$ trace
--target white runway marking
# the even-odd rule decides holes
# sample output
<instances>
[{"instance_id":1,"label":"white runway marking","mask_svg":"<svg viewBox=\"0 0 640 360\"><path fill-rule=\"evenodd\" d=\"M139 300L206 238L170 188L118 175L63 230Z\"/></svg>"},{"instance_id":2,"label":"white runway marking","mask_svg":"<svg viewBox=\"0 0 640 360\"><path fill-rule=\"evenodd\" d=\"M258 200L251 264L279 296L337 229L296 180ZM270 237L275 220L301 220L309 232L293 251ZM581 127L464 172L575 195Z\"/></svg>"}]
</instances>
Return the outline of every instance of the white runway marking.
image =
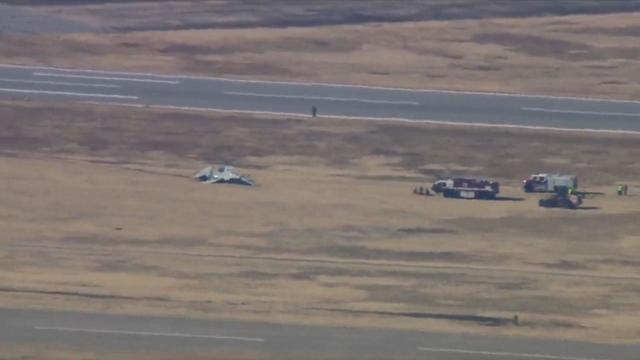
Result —
<instances>
[{"instance_id":1,"label":"white runway marking","mask_svg":"<svg viewBox=\"0 0 640 360\"><path fill-rule=\"evenodd\" d=\"M383 104L391 104L414 105L419 105L419 102L409 101L379 100L356 98L341 98L333 97L311 96L294 95L274 94L259 93L245 92L224 92L225 95L227 95L257 97L282 98L295 99L320 100L351 102L376 103Z\"/></svg>"},{"instance_id":2,"label":"white runway marking","mask_svg":"<svg viewBox=\"0 0 640 360\"><path fill-rule=\"evenodd\" d=\"M264 342L264 338L243 337L210 335L200 334L178 333L168 333L154 332L140 331L118 330L99 329L81 328L55 327L36 326L35 325L34 330L49 331L74 332L94 333L103 334L128 335L152 336L161 337L170 337L193 338L224 340L246 341L249 342Z\"/></svg>"},{"instance_id":3,"label":"white runway marking","mask_svg":"<svg viewBox=\"0 0 640 360\"><path fill-rule=\"evenodd\" d=\"M321 115L316 118L319 121L323 119L342 119L372 121L391 121L420 124L426 124L470 127L493 128L519 129L552 131L575 132L600 133L640 135L640 131L628 130L599 129L581 128L567 128L547 126L534 126L526 125L461 122L440 120L424 119L413 119L393 117L369 117L334 115ZM310 114L280 112L263 111L251 110L236 110L216 108L198 107L190 107L163 105L148 105L149 108L170 109L188 111L207 111L225 113L265 115L305 118L312 118ZM116 102L111 105L118 105Z\"/></svg>"},{"instance_id":4,"label":"white runway marking","mask_svg":"<svg viewBox=\"0 0 640 360\"><path fill-rule=\"evenodd\" d=\"M119 102L99 101L91 101L87 100L85 101L81 101L79 102L83 104L102 105L107 105L122 106L139 108L143 108L148 107L147 105L136 103L125 103Z\"/></svg>"},{"instance_id":5,"label":"white runway marking","mask_svg":"<svg viewBox=\"0 0 640 360\"><path fill-rule=\"evenodd\" d=\"M67 86L76 86L87 87L110 88L120 88L120 85L112 84L95 84L87 83L65 82L49 81L29 80L25 80L5 78L0 78L0 82L11 82L15 83L36 84L56 85Z\"/></svg>"},{"instance_id":6,"label":"white runway marking","mask_svg":"<svg viewBox=\"0 0 640 360\"><path fill-rule=\"evenodd\" d=\"M32 90L22 89L4 88L0 88L0 92L28 93L37 94L62 95L66 96L89 97L105 98L128 99L134 99L132 100L140 99L136 96L132 96L111 94L87 93L68 92L58 91Z\"/></svg>"},{"instance_id":7,"label":"white runway marking","mask_svg":"<svg viewBox=\"0 0 640 360\"><path fill-rule=\"evenodd\" d=\"M552 109L548 108L526 107L522 107L521 110L528 111L538 112L559 113L577 114L590 115L616 116L636 117L640 117L640 113L632 113L610 112L584 111L580 110L572 110Z\"/></svg>"},{"instance_id":8,"label":"white runway marking","mask_svg":"<svg viewBox=\"0 0 640 360\"><path fill-rule=\"evenodd\" d=\"M66 68L43 66L34 66L10 64L0 64L0 67L10 68L29 69L51 70L63 72L78 72L100 74L125 75L130 76L144 76L171 79L181 79L214 80L241 83L274 84L279 85L318 86L346 88L357 88L377 90L388 90L419 93L432 93L474 95L483 95L503 97L510 97L533 98L567 100L594 102L629 103L640 104L639 100L610 99L586 97L558 96L552 95L534 94L499 92L493 92L454 90L422 89L417 89L350 84L342 84L318 82L271 81L267 80L238 79L210 76L178 75L165 75L149 73L99 70Z\"/></svg>"},{"instance_id":9,"label":"white runway marking","mask_svg":"<svg viewBox=\"0 0 640 360\"><path fill-rule=\"evenodd\" d=\"M563 360L604 360L602 359L588 358L568 356L560 356L544 354L525 353L503 352L483 351L459 349L436 348L424 347L418 347L418 350L428 352L453 353L463 354L484 355L492 356L511 357L516 357L534 359Z\"/></svg>"},{"instance_id":10,"label":"white runway marking","mask_svg":"<svg viewBox=\"0 0 640 360\"><path fill-rule=\"evenodd\" d=\"M137 82L156 83L173 84L171 85L179 84L181 81L168 80L146 79L131 78L117 77L93 76L85 75L77 75L61 74L41 72L35 72L31 75L37 76L70 78L93 79L99 80L122 81Z\"/></svg>"}]
</instances>

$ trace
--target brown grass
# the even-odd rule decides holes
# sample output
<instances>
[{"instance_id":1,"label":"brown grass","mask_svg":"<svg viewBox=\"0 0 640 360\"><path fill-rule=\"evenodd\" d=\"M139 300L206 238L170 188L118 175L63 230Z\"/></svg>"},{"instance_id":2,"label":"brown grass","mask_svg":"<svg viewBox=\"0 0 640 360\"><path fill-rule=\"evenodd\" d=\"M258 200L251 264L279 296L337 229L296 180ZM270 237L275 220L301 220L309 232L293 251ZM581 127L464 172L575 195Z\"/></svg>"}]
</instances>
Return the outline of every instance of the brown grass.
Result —
<instances>
[{"instance_id":1,"label":"brown grass","mask_svg":"<svg viewBox=\"0 0 640 360\"><path fill-rule=\"evenodd\" d=\"M104 106L3 103L0 114L4 131L0 147L0 177L4 186L0 212L1 305L12 306L262 320L266 321L482 332L488 328L471 322L360 313L337 313L332 310L484 315L505 318L520 313L524 326L491 328L492 333L562 337L605 342L636 340L640 334L638 323L638 224L637 167L633 161L640 149L636 137L506 130L495 139L495 130L345 121L278 120L265 118L112 108ZM519 179L533 169L557 166L561 158L565 170L578 172L589 189L606 194L585 200L594 210L574 211L538 209L535 196L525 196L525 201L460 201L411 195L413 187L433 180L432 168L442 173L488 174L502 179L507 196L520 197ZM193 182L188 176L209 162L231 162L258 180L258 187L208 186ZM623 199L612 195L613 181L628 179L634 195Z\"/></svg>"}]
</instances>

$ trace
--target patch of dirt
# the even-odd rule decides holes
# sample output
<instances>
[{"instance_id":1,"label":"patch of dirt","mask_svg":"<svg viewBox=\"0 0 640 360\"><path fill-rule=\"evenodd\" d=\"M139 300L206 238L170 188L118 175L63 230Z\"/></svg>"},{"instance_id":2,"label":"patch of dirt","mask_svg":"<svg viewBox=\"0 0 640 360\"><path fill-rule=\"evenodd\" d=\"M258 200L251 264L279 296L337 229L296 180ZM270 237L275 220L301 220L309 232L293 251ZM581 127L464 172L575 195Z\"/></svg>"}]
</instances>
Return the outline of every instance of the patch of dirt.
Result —
<instances>
[{"instance_id":1,"label":"patch of dirt","mask_svg":"<svg viewBox=\"0 0 640 360\"><path fill-rule=\"evenodd\" d=\"M561 261L550 263L544 263L538 264L551 269L570 270L590 270L594 268L594 266L586 264L579 262L567 260L561 260Z\"/></svg>"},{"instance_id":2,"label":"patch of dirt","mask_svg":"<svg viewBox=\"0 0 640 360\"><path fill-rule=\"evenodd\" d=\"M586 244L593 246L614 242L626 236L636 235L640 229L640 225L633 220L640 214L636 212L622 214L597 214L585 215L569 221L564 217L558 216L545 219L542 227L540 219L520 216L512 216L495 219L457 219L453 221L444 221L449 226L455 226L462 231L474 233L481 233L488 234L500 232L504 232L526 236L541 236L562 241L567 245L570 240L577 249ZM574 264L570 262L545 265L552 267L587 266Z\"/></svg>"},{"instance_id":3,"label":"patch of dirt","mask_svg":"<svg viewBox=\"0 0 640 360\"><path fill-rule=\"evenodd\" d=\"M179 72L184 73L204 73L233 74L245 76L249 76L253 75L262 76L266 75L284 78L293 77L304 76L304 74L299 72L293 71L285 66L281 66L266 62L257 63L253 62L228 62L223 60L194 57L190 57L181 62L179 66Z\"/></svg>"},{"instance_id":4,"label":"patch of dirt","mask_svg":"<svg viewBox=\"0 0 640 360\"><path fill-rule=\"evenodd\" d=\"M138 239L124 235L116 237L116 236L111 237L105 235L101 236L66 236L59 240L62 244L83 245L108 244L115 247L122 246L129 246L133 245L138 246L152 246L156 247L164 245L171 245L180 244L180 247L185 248L190 248L205 245L208 243L208 239L200 239L175 237L157 238L152 240L146 239ZM110 230L121 231L126 231L126 229L120 228L116 230L117 228L110 229Z\"/></svg>"},{"instance_id":5,"label":"patch of dirt","mask_svg":"<svg viewBox=\"0 0 640 360\"><path fill-rule=\"evenodd\" d=\"M585 43L574 42L560 39L548 38L532 35L500 32L494 33L484 33L473 35L473 41L482 44L496 44L507 47L510 51L519 52L533 56L541 56L563 58L574 60L596 60L601 58L592 54L593 47Z\"/></svg>"},{"instance_id":6,"label":"patch of dirt","mask_svg":"<svg viewBox=\"0 0 640 360\"><path fill-rule=\"evenodd\" d=\"M440 252L434 251L400 251L373 249L362 246L357 246L342 245L338 246L329 246L313 248L306 253L311 254L326 254L332 257L354 259L382 260L397 261L410 261L414 262L427 261L435 261L455 263L473 263L486 262L490 260L481 256L472 255L467 252L444 251Z\"/></svg>"},{"instance_id":7,"label":"patch of dirt","mask_svg":"<svg viewBox=\"0 0 640 360\"><path fill-rule=\"evenodd\" d=\"M413 235L418 234L456 234L457 231L447 228L436 228L416 227L410 228L400 228L396 230L401 233Z\"/></svg>"},{"instance_id":8,"label":"patch of dirt","mask_svg":"<svg viewBox=\"0 0 640 360\"><path fill-rule=\"evenodd\" d=\"M640 268L640 260L624 259L614 259L608 258L606 259L600 259L595 261L595 262L612 265L625 266L629 267Z\"/></svg>"},{"instance_id":9,"label":"patch of dirt","mask_svg":"<svg viewBox=\"0 0 640 360\"><path fill-rule=\"evenodd\" d=\"M564 31L571 32L579 34L604 34L616 36L640 37L640 26L614 27L585 26L585 27L574 28L570 28L562 29Z\"/></svg>"}]
</instances>

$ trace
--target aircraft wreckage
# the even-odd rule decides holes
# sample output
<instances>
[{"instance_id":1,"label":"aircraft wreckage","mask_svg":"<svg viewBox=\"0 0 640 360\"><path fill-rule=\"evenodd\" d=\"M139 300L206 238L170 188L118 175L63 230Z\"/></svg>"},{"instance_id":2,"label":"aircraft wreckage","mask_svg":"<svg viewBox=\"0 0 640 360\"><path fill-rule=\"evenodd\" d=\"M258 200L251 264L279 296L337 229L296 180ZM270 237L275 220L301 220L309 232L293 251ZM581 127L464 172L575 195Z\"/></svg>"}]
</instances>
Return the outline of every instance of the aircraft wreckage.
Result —
<instances>
[{"instance_id":1,"label":"aircraft wreckage","mask_svg":"<svg viewBox=\"0 0 640 360\"><path fill-rule=\"evenodd\" d=\"M239 175L233 172L233 167L224 165L226 166L221 166L216 169L212 166L208 166L193 176L196 180L206 184L216 184L225 183L249 186L255 185L255 181L246 176Z\"/></svg>"}]
</instances>

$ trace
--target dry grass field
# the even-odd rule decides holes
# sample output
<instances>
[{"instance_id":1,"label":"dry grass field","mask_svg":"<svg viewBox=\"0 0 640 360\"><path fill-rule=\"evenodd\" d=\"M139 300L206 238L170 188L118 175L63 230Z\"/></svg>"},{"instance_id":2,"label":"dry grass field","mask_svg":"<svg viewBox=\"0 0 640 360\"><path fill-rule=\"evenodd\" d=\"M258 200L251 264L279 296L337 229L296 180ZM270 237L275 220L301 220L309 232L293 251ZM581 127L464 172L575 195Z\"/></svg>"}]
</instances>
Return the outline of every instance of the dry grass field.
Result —
<instances>
[{"instance_id":1,"label":"dry grass field","mask_svg":"<svg viewBox=\"0 0 640 360\"><path fill-rule=\"evenodd\" d=\"M196 11L183 14L180 6L170 7L147 3L133 11L114 7L107 11L100 6L54 8L58 14L99 24L103 21L125 21L137 13L135 18L164 19L159 25L117 33L58 34L30 36L5 34L0 36L0 62L167 73L199 74L231 77L366 84L400 87L535 93L640 99L640 48L635 40L640 33L638 12L605 14L503 18L462 19L427 21L418 20L394 22L347 22L343 25L304 26L287 28L243 26L197 30L198 26L172 26ZM172 22L164 18L169 8L180 15ZM253 20L240 12L234 18ZM211 13L212 9L203 9L201 14ZM259 22L255 26L272 24Z\"/></svg>"},{"instance_id":2,"label":"dry grass field","mask_svg":"<svg viewBox=\"0 0 640 360\"><path fill-rule=\"evenodd\" d=\"M289 323L385 328L580 340L609 343L637 342L640 337L640 145L638 136L508 129L471 128L331 119L302 119L39 102L0 102L0 307L58 309L104 313L166 315ZM261 5L245 0L108 2L67 0L0 2L30 4L44 22L11 19L27 12L0 13L0 63L222 76L241 78L345 83L400 87L535 93L640 99L640 14L635 4L623 1L581 1L560 8L544 1L504 7L500 0L404 1L404 7L389 9L386 1L351 2L270 0ZM536 171L560 171L579 175L582 188L591 192L580 211L542 209L535 204L543 195L522 194L520 180ZM502 182L503 201L465 201L413 195L412 190L448 174L490 177ZM206 165L227 163L258 181L255 187L198 184L190 176ZM1 340L0 360L34 359L103 359L105 355L60 348L6 347ZM615 183L629 183L630 197L614 196ZM148 359L175 359L171 353L147 353ZM260 358L260 354L233 354L234 358ZM134 358L124 353L109 355L114 359ZM511 324L514 313L520 317L520 326ZM93 28L93 33L72 32Z\"/></svg>"},{"instance_id":3,"label":"dry grass field","mask_svg":"<svg viewBox=\"0 0 640 360\"><path fill-rule=\"evenodd\" d=\"M329 0L318 2L307 2L295 0L265 0L258 2L254 0L140 0L136 1L118 0L0 0L0 4L20 5L40 14L68 19L75 23L80 22L100 31L113 32L237 28L280 28L296 26L308 27L389 22L393 23L416 21L482 19L511 17L518 18L555 15L602 14L640 11L640 4L634 1L620 0L609 0L605 2L597 0L569 0L562 3L538 1L534 2L517 2L506 0L404 0L395 7L386 0L348 1Z\"/></svg>"},{"instance_id":4,"label":"dry grass field","mask_svg":"<svg viewBox=\"0 0 640 360\"><path fill-rule=\"evenodd\" d=\"M463 128L359 121L280 119L98 106L3 102L0 107L0 181L3 190L0 205L0 306L52 308L106 312L263 320L273 322L344 325L565 338L607 342L634 341L640 336L640 266L639 181L640 142L634 136ZM587 198L584 211L538 209L535 195L525 195L517 188L521 179L533 171L550 169L578 173L586 190L605 193ZM487 175L502 180L507 201L466 201L412 195L412 189L445 174ZM231 163L258 181L253 188L197 184L189 176L209 163ZM619 198L612 193L618 180L631 184L631 196ZM522 326L509 325L513 313L520 315Z\"/></svg>"}]
</instances>

